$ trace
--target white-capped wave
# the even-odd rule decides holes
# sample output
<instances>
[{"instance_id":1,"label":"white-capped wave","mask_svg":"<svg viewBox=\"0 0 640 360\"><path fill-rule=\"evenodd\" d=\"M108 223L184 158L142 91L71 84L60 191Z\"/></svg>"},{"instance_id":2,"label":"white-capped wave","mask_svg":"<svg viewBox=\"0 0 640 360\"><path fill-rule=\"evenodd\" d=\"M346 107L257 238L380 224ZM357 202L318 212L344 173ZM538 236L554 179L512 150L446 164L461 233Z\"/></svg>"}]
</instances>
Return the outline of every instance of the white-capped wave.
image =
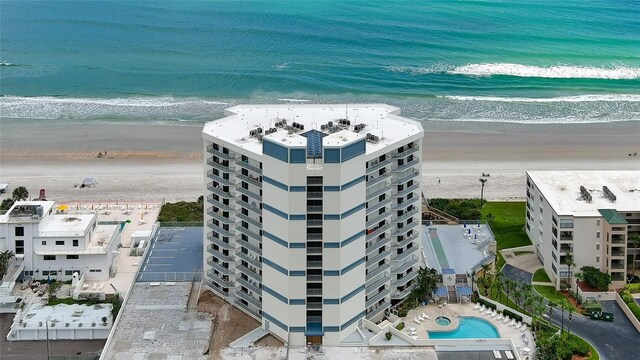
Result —
<instances>
[{"instance_id":1,"label":"white-capped wave","mask_svg":"<svg viewBox=\"0 0 640 360\"><path fill-rule=\"evenodd\" d=\"M640 95L636 94L608 94L604 95L596 94L591 95L582 95L547 98L534 98L512 97L501 97L479 96L441 96L441 98L454 100L467 101L481 101L504 102L522 102L543 103L566 102L640 102Z\"/></svg>"},{"instance_id":2,"label":"white-capped wave","mask_svg":"<svg viewBox=\"0 0 640 360\"><path fill-rule=\"evenodd\" d=\"M565 65L559 65L546 67L527 65L508 63L486 63L484 64L470 64L459 66L445 72L449 74L482 77L486 77L499 75L521 77L556 78L578 78L601 79L640 79L640 68L622 66L600 67Z\"/></svg>"}]
</instances>

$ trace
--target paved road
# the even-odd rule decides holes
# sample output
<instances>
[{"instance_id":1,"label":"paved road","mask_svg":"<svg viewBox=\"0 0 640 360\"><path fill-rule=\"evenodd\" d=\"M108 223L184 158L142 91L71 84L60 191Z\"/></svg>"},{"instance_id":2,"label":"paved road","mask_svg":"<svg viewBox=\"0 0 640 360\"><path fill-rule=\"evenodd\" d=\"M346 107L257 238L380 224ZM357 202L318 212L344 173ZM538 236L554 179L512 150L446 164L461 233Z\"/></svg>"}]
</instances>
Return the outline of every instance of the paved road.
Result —
<instances>
[{"instance_id":1,"label":"paved road","mask_svg":"<svg viewBox=\"0 0 640 360\"><path fill-rule=\"evenodd\" d=\"M519 283L531 284L533 273L529 272L516 267L509 264L507 264L502 269L504 278L513 280Z\"/></svg>"},{"instance_id":2,"label":"paved road","mask_svg":"<svg viewBox=\"0 0 640 360\"><path fill-rule=\"evenodd\" d=\"M604 311L614 313L614 322L597 321L581 315L574 314L571 323L571 332L576 334L582 337L591 343L599 353L601 360L636 359L640 359L640 334L631 323L622 311L618 304L614 301L600 301ZM556 309L551 317L553 323L560 326L561 322L561 312ZM567 315L565 312L565 330L568 325Z\"/></svg>"},{"instance_id":3,"label":"paved road","mask_svg":"<svg viewBox=\"0 0 640 360\"><path fill-rule=\"evenodd\" d=\"M46 341L16 341L10 342L5 340L13 320L13 314L0 314L0 360L44 360L47 358ZM101 350L107 340L79 340L75 341L61 340L57 341L50 341L50 351L51 355L75 355L80 354L95 353Z\"/></svg>"}]
</instances>

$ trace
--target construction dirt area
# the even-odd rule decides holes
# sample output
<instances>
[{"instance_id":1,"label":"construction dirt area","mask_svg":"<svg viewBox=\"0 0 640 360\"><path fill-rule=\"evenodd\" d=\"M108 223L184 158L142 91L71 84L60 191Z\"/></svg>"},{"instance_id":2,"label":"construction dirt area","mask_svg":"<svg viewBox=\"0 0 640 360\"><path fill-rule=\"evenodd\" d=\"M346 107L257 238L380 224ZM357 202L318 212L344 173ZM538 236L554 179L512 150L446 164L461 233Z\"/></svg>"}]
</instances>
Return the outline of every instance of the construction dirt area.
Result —
<instances>
[{"instance_id":1,"label":"construction dirt area","mask_svg":"<svg viewBox=\"0 0 640 360\"><path fill-rule=\"evenodd\" d=\"M197 307L198 312L206 312L213 316L211 343L209 349L210 359L221 359L221 350L229 346L230 343L255 329L261 325L258 321L241 311L235 308L229 303L212 293L211 291L206 290L201 293ZM256 343L259 346L274 346L279 347L284 344L270 334Z\"/></svg>"}]
</instances>

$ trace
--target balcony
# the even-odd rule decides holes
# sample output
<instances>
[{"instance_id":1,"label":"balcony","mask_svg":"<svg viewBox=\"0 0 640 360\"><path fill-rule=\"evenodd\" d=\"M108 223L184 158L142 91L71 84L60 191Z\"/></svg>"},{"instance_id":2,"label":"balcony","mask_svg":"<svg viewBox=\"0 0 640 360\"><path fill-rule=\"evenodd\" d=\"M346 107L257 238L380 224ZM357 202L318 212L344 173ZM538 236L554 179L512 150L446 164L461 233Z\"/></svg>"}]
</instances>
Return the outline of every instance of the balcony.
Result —
<instances>
[{"instance_id":1,"label":"balcony","mask_svg":"<svg viewBox=\"0 0 640 360\"><path fill-rule=\"evenodd\" d=\"M208 215L222 223L227 224L231 224L235 223L235 219L233 219L229 217L224 217L222 213L224 212L222 210L218 210L217 212L213 210L213 207L212 207L207 211Z\"/></svg>"},{"instance_id":2,"label":"balcony","mask_svg":"<svg viewBox=\"0 0 640 360\"><path fill-rule=\"evenodd\" d=\"M213 170L209 170L207 173L207 177L225 186L234 186L235 184L229 179L224 179L222 176L214 174Z\"/></svg>"},{"instance_id":3,"label":"balcony","mask_svg":"<svg viewBox=\"0 0 640 360\"><path fill-rule=\"evenodd\" d=\"M379 273L374 276L369 276L368 274L367 279L365 283L365 288L368 289L372 288L373 289L378 288L382 283L386 283L389 279L389 273L384 271ZM385 281L380 281L383 280Z\"/></svg>"},{"instance_id":4,"label":"balcony","mask_svg":"<svg viewBox=\"0 0 640 360\"><path fill-rule=\"evenodd\" d=\"M241 259L248 263L248 264L252 265L258 269L260 269L262 264L261 263L259 259L259 257L260 256L247 254L240 251L239 250L236 254L237 259Z\"/></svg>"},{"instance_id":5,"label":"balcony","mask_svg":"<svg viewBox=\"0 0 640 360\"><path fill-rule=\"evenodd\" d=\"M322 199L323 197L323 192L307 192L307 199Z\"/></svg>"},{"instance_id":6,"label":"balcony","mask_svg":"<svg viewBox=\"0 0 640 360\"><path fill-rule=\"evenodd\" d=\"M370 206L367 208L366 209L366 214L369 215L377 211L381 208L386 206L391 203L391 199L389 198L387 198L383 200L378 202L374 205Z\"/></svg>"},{"instance_id":7,"label":"balcony","mask_svg":"<svg viewBox=\"0 0 640 360\"><path fill-rule=\"evenodd\" d=\"M385 289L379 292L372 297L367 300L366 299L365 307L369 308L375 304L380 300L384 298L390 294L390 290L389 290L385 288Z\"/></svg>"},{"instance_id":8,"label":"balcony","mask_svg":"<svg viewBox=\"0 0 640 360\"><path fill-rule=\"evenodd\" d=\"M571 232L565 232L561 231L560 234L560 240L563 241L568 241L573 240L573 233Z\"/></svg>"},{"instance_id":9,"label":"balcony","mask_svg":"<svg viewBox=\"0 0 640 360\"><path fill-rule=\"evenodd\" d=\"M419 148L419 147L415 145L410 148L406 148L401 152L397 152L393 154L392 153L392 158L396 159L406 157L406 156L416 152Z\"/></svg>"},{"instance_id":10,"label":"balcony","mask_svg":"<svg viewBox=\"0 0 640 360\"><path fill-rule=\"evenodd\" d=\"M223 198L228 198L231 196L230 192L226 192L222 190L224 189L219 185L215 186L214 187L213 182L212 182L207 185L207 189L213 193Z\"/></svg>"},{"instance_id":11,"label":"balcony","mask_svg":"<svg viewBox=\"0 0 640 360\"><path fill-rule=\"evenodd\" d=\"M612 272L611 275L611 280L614 281L625 281L624 272Z\"/></svg>"},{"instance_id":12,"label":"balcony","mask_svg":"<svg viewBox=\"0 0 640 360\"><path fill-rule=\"evenodd\" d=\"M572 245L566 244L561 244L560 246L560 250L558 250L562 253L569 253L573 251L573 249Z\"/></svg>"},{"instance_id":13,"label":"balcony","mask_svg":"<svg viewBox=\"0 0 640 360\"><path fill-rule=\"evenodd\" d=\"M392 257L392 261L395 261L402 262L406 260L408 256L409 256L417 252L418 248L419 247L414 246L410 248L405 250L400 254L395 255L395 257Z\"/></svg>"},{"instance_id":14,"label":"balcony","mask_svg":"<svg viewBox=\"0 0 640 360\"><path fill-rule=\"evenodd\" d=\"M391 299L403 299L407 296L408 296L411 291L411 287L407 287L407 288L401 291L393 292L395 293L391 294Z\"/></svg>"},{"instance_id":15,"label":"balcony","mask_svg":"<svg viewBox=\"0 0 640 360\"><path fill-rule=\"evenodd\" d=\"M399 263L399 265L397 261L392 260L392 264L395 264L392 268L392 273L403 273L407 270L415 265L418 261L418 257L414 255L408 259L403 262Z\"/></svg>"},{"instance_id":16,"label":"balcony","mask_svg":"<svg viewBox=\"0 0 640 360\"><path fill-rule=\"evenodd\" d=\"M254 267L250 268L244 265L240 264L236 267L241 271L241 273L245 274L258 282L262 282L262 278L258 271L260 270ZM252 270L252 268L254 269L256 270Z\"/></svg>"},{"instance_id":17,"label":"balcony","mask_svg":"<svg viewBox=\"0 0 640 360\"><path fill-rule=\"evenodd\" d=\"M238 213L237 216L240 219L260 229L261 227L262 229L262 223L258 220L252 218L247 215L240 213Z\"/></svg>"},{"instance_id":18,"label":"balcony","mask_svg":"<svg viewBox=\"0 0 640 360\"><path fill-rule=\"evenodd\" d=\"M211 221L210 220L207 224L208 227L220 235L224 237L232 237L235 235L234 234Z\"/></svg>"},{"instance_id":19,"label":"balcony","mask_svg":"<svg viewBox=\"0 0 640 360\"><path fill-rule=\"evenodd\" d=\"M611 256L614 257L622 257L626 256L626 252L625 252L624 248L614 247L616 248L612 248L611 252Z\"/></svg>"},{"instance_id":20,"label":"balcony","mask_svg":"<svg viewBox=\"0 0 640 360\"><path fill-rule=\"evenodd\" d=\"M404 184L413 178L417 176L418 176L419 172L418 171L414 171L406 175L401 178L397 179L393 179L392 182L393 185L402 185Z\"/></svg>"},{"instance_id":21,"label":"balcony","mask_svg":"<svg viewBox=\"0 0 640 360\"><path fill-rule=\"evenodd\" d=\"M306 250L307 249L306 253L309 254L322 254L323 252L323 248L321 247L311 247L307 246Z\"/></svg>"},{"instance_id":22,"label":"balcony","mask_svg":"<svg viewBox=\"0 0 640 360\"><path fill-rule=\"evenodd\" d=\"M390 250L386 250L381 253L377 254L373 257L366 261L366 266L369 267L370 267L376 264L381 260L385 258L390 256Z\"/></svg>"},{"instance_id":23,"label":"balcony","mask_svg":"<svg viewBox=\"0 0 640 360\"><path fill-rule=\"evenodd\" d=\"M374 278L381 273L382 273L390 269L390 264L386 263L384 264L379 266L373 270L367 269L368 270L367 275L368 278Z\"/></svg>"},{"instance_id":24,"label":"balcony","mask_svg":"<svg viewBox=\"0 0 640 360\"><path fill-rule=\"evenodd\" d=\"M392 169L392 172L401 172L419 164L419 162L417 158L413 160L397 166L397 167Z\"/></svg>"},{"instance_id":25,"label":"balcony","mask_svg":"<svg viewBox=\"0 0 640 360\"><path fill-rule=\"evenodd\" d=\"M405 221L411 217L416 215L417 213L418 215L418 210L419 209L415 208L413 210L407 211L403 214L399 216L394 218L392 216L392 223L400 223Z\"/></svg>"},{"instance_id":26,"label":"balcony","mask_svg":"<svg viewBox=\"0 0 640 360\"><path fill-rule=\"evenodd\" d=\"M260 283L256 281L248 279L245 279L241 277L236 278L236 283L241 285L243 286L249 290L254 292L258 294L262 294L261 293Z\"/></svg>"},{"instance_id":27,"label":"balcony","mask_svg":"<svg viewBox=\"0 0 640 360\"><path fill-rule=\"evenodd\" d=\"M391 235L393 236L397 236L402 235L416 227L416 226L418 223L417 221L413 221L412 223L406 224L401 228L399 228L399 227L394 230Z\"/></svg>"},{"instance_id":28,"label":"balcony","mask_svg":"<svg viewBox=\"0 0 640 360\"><path fill-rule=\"evenodd\" d=\"M247 241L246 241L239 237L239 238L236 239L236 243L242 247L243 247L253 252L257 255L261 255L261 249L257 246Z\"/></svg>"},{"instance_id":29,"label":"balcony","mask_svg":"<svg viewBox=\"0 0 640 360\"><path fill-rule=\"evenodd\" d=\"M320 302L316 302L318 303L307 303L306 305L307 309L309 309L318 310L323 308L323 304Z\"/></svg>"},{"instance_id":30,"label":"balcony","mask_svg":"<svg viewBox=\"0 0 640 360\"><path fill-rule=\"evenodd\" d=\"M255 186L259 188L262 188L262 183L260 182L258 177L249 176L241 175L243 174L238 174L237 177L240 180L246 182Z\"/></svg>"},{"instance_id":31,"label":"balcony","mask_svg":"<svg viewBox=\"0 0 640 360\"><path fill-rule=\"evenodd\" d=\"M405 275L400 279L392 280L391 285L391 286L396 288L404 286L409 282L414 279L417 276L418 272L414 271L410 273Z\"/></svg>"},{"instance_id":32,"label":"balcony","mask_svg":"<svg viewBox=\"0 0 640 360\"><path fill-rule=\"evenodd\" d=\"M614 262L612 261L611 265L611 269L619 270L623 270L625 267L625 266L624 262Z\"/></svg>"},{"instance_id":33,"label":"balcony","mask_svg":"<svg viewBox=\"0 0 640 360\"><path fill-rule=\"evenodd\" d=\"M233 287L234 285L234 283L230 281L222 279L221 277L217 276L213 275L215 276L208 276L207 279L208 280L211 282L217 283L220 287L227 288Z\"/></svg>"},{"instance_id":34,"label":"balcony","mask_svg":"<svg viewBox=\"0 0 640 360\"><path fill-rule=\"evenodd\" d=\"M381 195L384 194L389 191L389 187L386 187L386 186L379 189L377 190L367 194L366 199L367 202L371 201L373 199L377 198Z\"/></svg>"},{"instance_id":35,"label":"balcony","mask_svg":"<svg viewBox=\"0 0 640 360\"><path fill-rule=\"evenodd\" d=\"M370 228L374 226L383 220L388 218L392 215L391 214L390 212L384 212L384 213L377 215L374 214L368 217L370 218L366 223L366 228Z\"/></svg>"},{"instance_id":36,"label":"balcony","mask_svg":"<svg viewBox=\"0 0 640 360\"><path fill-rule=\"evenodd\" d=\"M245 305L241 302L238 300L236 300L235 303L236 306L240 308L244 311L248 313L249 313L256 318L261 319L262 317L259 312L259 310L257 310L252 307Z\"/></svg>"},{"instance_id":37,"label":"balcony","mask_svg":"<svg viewBox=\"0 0 640 360\"><path fill-rule=\"evenodd\" d=\"M323 220L321 219L307 219L307 227L322 227L323 223Z\"/></svg>"},{"instance_id":38,"label":"balcony","mask_svg":"<svg viewBox=\"0 0 640 360\"><path fill-rule=\"evenodd\" d=\"M323 276L321 275L308 275L306 276L307 282L322 282Z\"/></svg>"},{"instance_id":39,"label":"balcony","mask_svg":"<svg viewBox=\"0 0 640 360\"><path fill-rule=\"evenodd\" d=\"M239 226L235 228L237 229L237 231L250 237L258 241L258 242L262 242L262 238L259 234L244 227L240 226Z\"/></svg>"},{"instance_id":40,"label":"balcony","mask_svg":"<svg viewBox=\"0 0 640 360\"><path fill-rule=\"evenodd\" d=\"M307 268L322 268L323 261L307 261Z\"/></svg>"},{"instance_id":41,"label":"balcony","mask_svg":"<svg viewBox=\"0 0 640 360\"><path fill-rule=\"evenodd\" d=\"M384 173L386 174L376 176L372 175L367 176L368 180L366 182L366 186L367 188L378 184L390 178L392 173L388 172Z\"/></svg>"},{"instance_id":42,"label":"balcony","mask_svg":"<svg viewBox=\"0 0 640 360\"><path fill-rule=\"evenodd\" d=\"M366 240L368 241L377 237L384 232L385 232L390 229L390 224L386 224L382 226L370 229L367 230Z\"/></svg>"},{"instance_id":43,"label":"balcony","mask_svg":"<svg viewBox=\"0 0 640 360\"><path fill-rule=\"evenodd\" d=\"M419 185L416 183L402 190L398 191L399 190L392 191L392 196L397 197L403 197L410 193L419 189Z\"/></svg>"},{"instance_id":44,"label":"balcony","mask_svg":"<svg viewBox=\"0 0 640 360\"><path fill-rule=\"evenodd\" d=\"M389 279L388 276L380 276L377 280L371 282L371 283L367 282L366 284L366 288L365 292L367 296L374 292L380 287L389 283ZM381 274L386 275L386 273Z\"/></svg>"},{"instance_id":45,"label":"balcony","mask_svg":"<svg viewBox=\"0 0 640 360\"><path fill-rule=\"evenodd\" d=\"M250 304L259 309L261 309L261 303L259 299L259 295L255 295L255 293L253 296L243 291L237 291L236 294L237 297L246 301Z\"/></svg>"},{"instance_id":46,"label":"balcony","mask_svg":"<svg viewBox=\"0 0 640 360\"><path fill-rule=\"evenodd\" d=\"M311 288L307 288L306 290L306 294L308 295L317 296L321 296L322 294L322 289Z\"/></svg>"},{"instance_id":47,"label":"balcony","mask_svg":"<svg viewBox=\"0 0 640 360\"><path fill-rule=\"evenodd\" d=\"M319 205L308 205L307 208L307 213L322 213L323 209L323 206Z\"/></svg>"},{"instance_id":48,"label":"balcony","mask_svg":"<svg viewBox=\"0 0 640 360\"><path fill-rule=\"evenodd\" d=\"M239 193L246 195L251 198L259 202L262 202L262 198L260 194L241 187L238 187L236 188Z\"/></svg>"},{"instance_id":49,"label":"balcony","mask_svg":"<svg viewBox=\"0 0 640 360\"><path fill-rule=\"evenodd\" d=\"M225 255L219 250L215 250L213 247L209 246L207 248L207 252L220 260L224 262L232 262L233 260L232 256L226 255Z\"/></svg>"},{"instance_id":50,"label":"balcony","mask_svg":"<svg viewBox=\"0 0 640 360\"><path fill-rule=\"evenodd\" d=\"M370 163L366 170L367 175L371 174L387 166L391 163L391 159L385 159L387 160L379 161L375 163L370 162Z\"/></svg>"},{"instance_id":51,"label":"balcony","mask_svg":"<svg viewBox=\"0 0 640 360\"><path fill-rule=\"evenodd\" d=\"M213 261L208 261L207 264L213 268L209 270L208 269L207 275L210 277L216 276L213 271L214 269L218 271L220 273L224 275L231 275L232 273L231 269L222 266L222 263L220 262L217 263Z\"/></svg>"},{"instance_id":52,"label":"balcony","mask_svg":"<svg viewBox=\"0 0 640 360\"><path fill-rule=\"evenodd\" d=\"M383 239L371 240L371 242L366 242L370 245L366 248L366 256L370 256L378 251L380 248L389 243L389 239L387 238L381 238Z\"/></svg>"},{"instance_id":53,"label":"balcony","mask_svg":"<svg viewBox=\"0 0 640 360\"><path fill-rule=\"evenodd\" d=\"M611 243L614 244L626 244L626 237L623 235L612 235L611 238Z\"/></svg>"},{"instance_id":54,"label":"balcony","mask_svg":"<svg viewBox=\"0 0 640 360\"><path fill-rule=\"evenodd\" d=\"M306 235L306 239L309 240L322 240L323 236L321 233L309 233L307 234Z\"/></svg>"},{"instance_id":55,"label":"balcony","mask_svg":"<svg viewBox=\"0 0 640 360\"><path fill-rule=\"evenodd\" d=\"M259 202L252 202L251 204L247 202L241 200L237 200L237 203L244 208L256 214L261 215L262 215L262 211L259 206Z\"/></svg>"},{"instance_id":56,"label":"balcony","mask_svg":"<svg viewBox=\"0 0 640 360\"><path fill-rule=\"evenodd\" d=\"M239 160L235 163L241 167L260 175L262 174L262 170L257 166L252 165L247 162L241 161L243 160Z\"/></svg>"},{"instance_id":57,"label":"balcony","mask_svg":"<svg viewBox=\"0 0 640 360\"><path fill-rule=\"evenodd\" d=\"M220 171L225 172L234 172L235 170L235 163L231 162L230 162L228 166L225 165L221 163L213 161L211 158L207 160L207 164Z\"/></svg>"},{"instance_id":58,"label":"balcony","mask_svg":"<svg viewBox=\"0 0 640 360\"><path fill-rule=\"evenodd\" d=\"M418 234L414 234L410 236L408 236L406 237L401 240L395 240L391 242L392 247L396 247L401 248L414 241L418 238Z\"/></svg>"},{"instance_id":59,"label":"balcony","mask_svg":"<svg viewBox=\"0 0 640 360\"><path fill-rule=\"evenodd\" d=\"M211 195L210 194L207 198L208 203L212 205L213 205L221 210L226 211L235 211L235 208L231 207L230 205L226 205L221 201L219 199L217 200Z\"/></svg>"},{"instance_id":60,"label":"balcony","mask_svg":"<svg viewBox=\"0 0 640 360\"><path fill-rule=\"evenodd\" d=\"M373 310L367 310L367 314L366 315L367 319L371 319L376 317L378 315L383 312L391 306L392 305L388 302L383 302L382 304L378 305L374 305L374 306Z\"/></svg>"},{"instance_id":61,"label":"balcony","mask_svg":"<svg viewBox=\"0 0 640 360\"><path fill-rule=\"evenodd\" d=\"M230 152L228 153L223 153L222 151L216 150L210 145L207 148L207 152L210 154L214 155L222 159L229 160L231 160L235 158L235 153Z\"/></svg>"},{"instance_id":62,"label":"balcony","mask_svg":"<svg viewBox=\"0 0 640 360\"><path fill-rule=\"evenodd\" d=\"M208 233L207 239L214 244L218 245L220 247L225 250L234 250L235 248L236 247L228 242L226 242L221 239L217 237L213 236L213 232L209 232L211 233Z\"/></svg>"}]
</instances>

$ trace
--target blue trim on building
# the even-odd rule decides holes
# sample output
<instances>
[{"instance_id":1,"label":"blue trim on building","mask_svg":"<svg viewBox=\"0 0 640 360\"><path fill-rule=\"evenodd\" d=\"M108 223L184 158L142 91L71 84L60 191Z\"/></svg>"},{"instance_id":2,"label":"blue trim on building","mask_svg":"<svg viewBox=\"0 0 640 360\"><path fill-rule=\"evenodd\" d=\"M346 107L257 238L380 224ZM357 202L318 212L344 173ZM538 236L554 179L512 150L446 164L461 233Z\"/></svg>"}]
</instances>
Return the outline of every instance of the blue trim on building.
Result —
<instances>
[{"instance_id":1,"label":"blue trim on building","mask_svg":"<svg viewBox=\"0 0 640 360\"><path fill-rule=\"evenodd\" d=\"M293 270L289 272L290 277L291 276L299 276L303 277L306 276L306 271L302 270Z\"/></svg>"},{"instance_id":2,"label":"blue trim on building","mask_svg":"<svg viewBox=\"0 0 640 360\"><path fill-rule=\"evenodd\" d=\"M263 154L264 154L282 161L288 163L289 159L289 150L288 148L270 141L266 139L263 139Z\"/></svg>"},{"instance_id":3,"label":"blue trim on building","mask_svg":"<svg viewBox=\"0 0 640 360\"><path fill-rule=\"evenodd\" d=\"M289 300L288 299L277 292L271 289L263 284L262 289L265 292L269 294L282 302L286 304L289 304Z\"/></svg>"},{"instance_id":4,"label":"blue trim on building","mask_svg":"<svg viewBox=\"0 0 640 360\"><path fill-rule=\"evenodd\" d=\"M266 258L263 257L263 264L264 264L270 267L287 276L289 275L289 274L288 270L282 267Z\"/></svg>"},{"instance_id":5,"label":"blue trim on building","mask_svg":"<svg viewBox=\"0 0 640 360\"><path fill-rule=\"evenodd\" d=\"M365 176L361 176L342 185L341 186L341 190L343 191L364 181L366 178Z\"/></svg>"},{"instance_id":6,"label":"blue trim on building","mask_svg":"<svg viewBox=\"0 0 640 360\"><path fill-rule=\"evenodd\" d=\"M340 274L339 270L324 270L323 273L324 276L340 276Z\"/></svg>"},{"instance_id":7,"label":"blue trim on building","mask_svg":"<svg viewBox=\"0 0 640 360\"><path fill-rule=\"evenodd\" d=\"M360 265L366 262L364 257L360 259L349 265L340 271L341 275L343 275L347 273L355 268Z\"/></svg>"},{"instance_id":8,"label":"blue trim on building","mask_svg":"<svg viewBox=\"0 0 640 360\"><path fill-rule=\"evenodd\" d=\"M344 330L351 325L366 315L366 311L363 311L350 320L341 325L341 331Z\"/></svg>"},{"instance_id":9,"label":"blue trim on building","mask_svg":"<svg viewBox=\"0 0 640 360\"><path fill-rule=\"evenodd\" d=\"M289 189L287 185L271 178L264 176L263 177L263 182L265 182L269 184L279 188L285 191L288 191Z\"/></svg>"},{"instance_id":10,"label":"blue trim on building","mask_svg":"<svg viewBox=\"0 0 640 360\"><path fill-rule=\"evenodd\" d=\"M289 220L289 218L288 214L273 207L267 204L263 204L263 209L281 217L287 220Z\"/></svg>"},{"instance_id":11,"label":"blue trim on building","mask_svg":"<svg viewBox=\"0 0 640 360\"><path fill-rule=\"evenodd\" d=\"M343 297L340 299L341 303L343 303L347 301L352 298L359 293L365 290L365 285L361 285L361 286L355 289L354 290Z\"/></svg>"},{"instance_id":12,"label":"blue trim on building","mask_svg":"<svg viewBox=\"0 0 640 360\"><path fill-rule=\"evenodd\" d=\"M351 215L352 215L357 212L364 209L365 208L365 204L363 203L349 210L348 210L341 215L341 218L344 219Z\"/></svg>"},{"instance_id":13,"label":"blue trim on building","mask_svg":"<svg viewBox=\"0 0 640 360\"><path fill-rule=\"evenodd\" d=\"M340 300L338 299L323 299L323 304L329 305L333 305L340 304Z\"/></svg>"},{"instance_id":14,"label":"blue trim on building","mask_svg":"<svg viewBox=\"0 0 640 360\"><path fill-rule=\"evenodd\" d=\"M325 326L324 328L324 332L339 332L339 326Z\"/></svg>"},{"instance_id":15,"label":"blue trim on building","mask_svg":"<svg viewBox=\"0 0 640 360\"><path fill-rule=\"evenodd\" d=\"M264 237L273 241L280 245L285 247L289 247L289 243L284 240L268 232L263 230L263 237Z\"/></svg>"},{"instance_id":16,"label":"blue trim on building","mask_svg":"<svg viewBox=\"0 0 640 360\"><path fill-rule=\"evenodd\" d=\"M324 186L324 191L327 192L339 192L340 190L340 186Z\"/></svg>"},{"instance_id":17,"label":"blue trim on building","mask_svg":"<svg viewBox=\"0 0 640 360\"><path fill-rule=\"evenodd\" d=\"M290 163L292 163L301 164L299 163L305 164L306 162L306 153L305 149L290 149Z\"/></svg>"},{"instance_id":18,"label":"blue trim on building","mask_svg":"<svg viewBox=\"0 0 640 360\"><path fill-rule=\"evenodd\" d=\"M288 331L288 327L283 323L273 317L267 313L263 311L262 315L264 318L273 323L282 329L286 331Z\"/></svg>"},{"instance_id":19,"label":"blue trim on building","mask_svg":"<svg viewBox=\"0 0 640 360\"><path fill-rule=\"evenodd\" d=\"M289 189L290 192L306 192L306 187L304 186L290 186Z\"/></svg>"},{"instance_id":20,"label":"blue trim on building","mask_svg":"<svg viewBox=\"0 0 640 360\"><path fill-rule=\"evenodd\" d=\"M324 148L324 163L338 163L342 162L340 158L341 154L340 148Z\"/></svg>"},{"instance_id":21,"label":"blue trim on building","mask_svg":"<svg viewBox=\"0 0 640 360\"><path fill-rule=\"evenodd\" d=\"M324 248L340 248L340 243L336 242L324 242L323 245Z\"/></svg>"},{"instance_id":22,"label":"blue trim on building","mask_svg":"<svg viewBox=\"0 0 640 360\"><path fill-rule=\"evenodd\" d=\"M293 333L298 332L302 332L302 333L306 331L306 328L304 327L290 327L290 329L289 331Z\"/></svg>"},{"instance_id":23,"label":"blue trim on building","mask_svg":"<svg viewBox=\"0 0 640 360\"><path fill-rule=\"evenodd\" d=\"M306 300L304 299L290 299L289 301L289 305L304 305L306 304Z\"/></svg>"},{"instance_id":24,"label":"blue trim on building","mask_svg":"<svg viewBox=\"0 0 640 360\"><path fill-rule=\"evenodd\" d=\"M289 248L306 248L306 244L304 243L289 243Z\"/></svg>"},{"instance_id":25,"label":"blue trim on building","mask_svg":"<svg viewBox=\"0 0 640 360\"><path fill-rule=\"evenodd\" d=\"M344 240L340 243L341 247L343 247L360 238L364 236L365 234L365 230L362 230L348 238Z\"/></svg>"},{"instance_id":26,"label":"blue trim on building","mask_svg":"<svg viewBox=\"0 0 640 360\"><path fill-rule=\"evenodd\" d=\"M324 220L340 220L341 216L340 214L325 214L324 216Z\"/></svg>"},{"instance_id":27,"label":"blue trim on building","mask_svg":"<svg viewBox=\"0 0 640 360\"><path fill-rule=\"evenodd\" d=\"M364 139L351 144L346 146L341 149L341 162L343 163L349 160L365 153L366 149L366 144Z\"/></svg>"},{"instance_id":28,"label":"blue trim on building","mask_svg":"<svg viewBox=\"0 0 640 360\"><path fill-rule=\"evenodd\" d=\"M306 220L306 215L302 214L291 214L293 215L289 215L289 220Z\"/></svg>"}]
</instances>

